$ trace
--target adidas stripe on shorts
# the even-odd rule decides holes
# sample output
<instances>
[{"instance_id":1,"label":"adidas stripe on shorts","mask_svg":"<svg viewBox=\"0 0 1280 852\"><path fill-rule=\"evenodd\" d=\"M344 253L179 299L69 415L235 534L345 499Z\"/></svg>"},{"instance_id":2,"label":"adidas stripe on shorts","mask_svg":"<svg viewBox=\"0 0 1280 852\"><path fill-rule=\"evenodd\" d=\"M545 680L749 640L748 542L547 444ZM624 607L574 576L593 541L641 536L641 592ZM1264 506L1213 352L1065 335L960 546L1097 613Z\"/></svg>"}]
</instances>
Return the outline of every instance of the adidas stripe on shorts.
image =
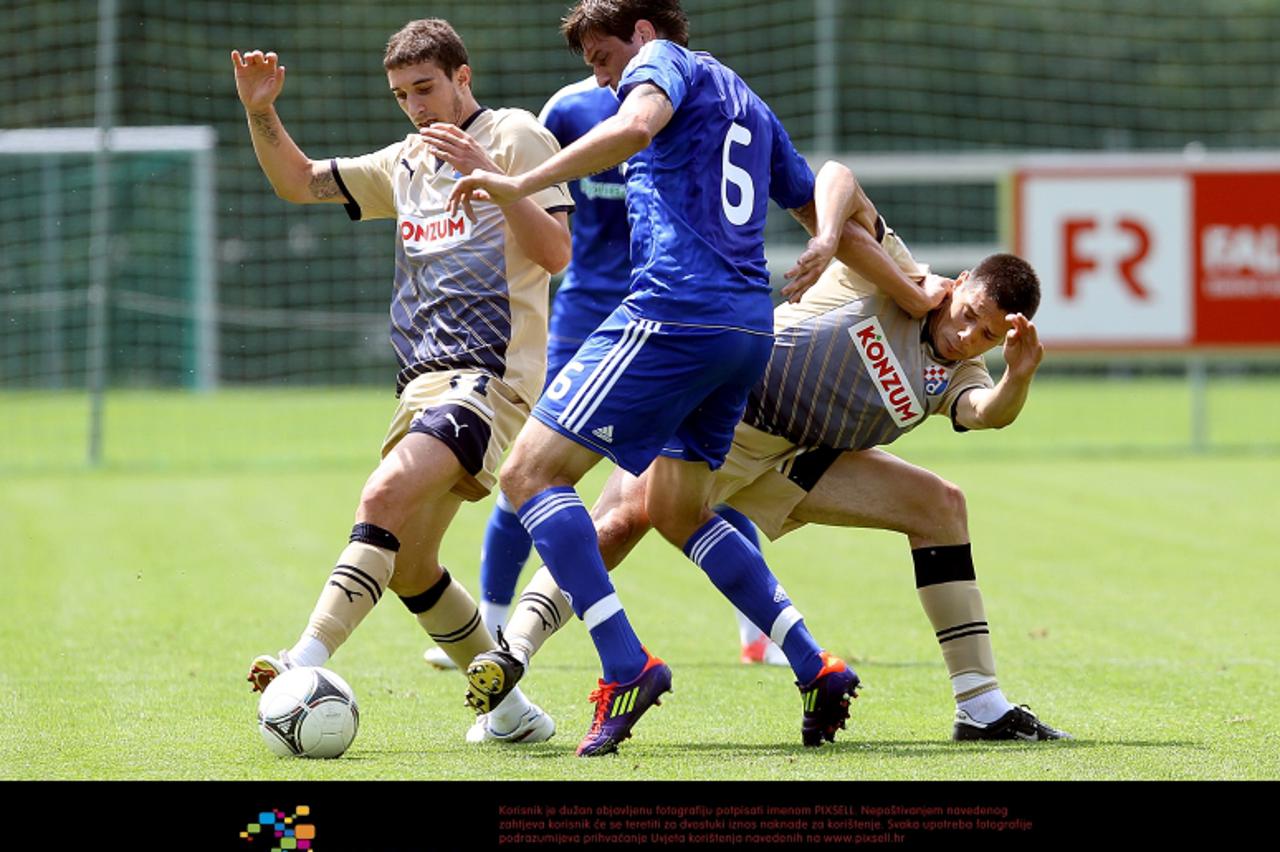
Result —
<instances>
[{"instance_id":1,"label":"adidas stripe on shorts","mask_svg":"<svg viewBox=\"0 0 1280 852\"><path fill-rule=\"evenodd\" d=\"M637 476L660 454L687 460L705 460L713 470L722 464L731 446L734 430L745 409L748 392L762 374L772 347L772 335L715 327L676 325L634 317L624 304L614 311L586 341L546 388L532 415L564 436L608 458Z\"/></svg>"}]
</instances>

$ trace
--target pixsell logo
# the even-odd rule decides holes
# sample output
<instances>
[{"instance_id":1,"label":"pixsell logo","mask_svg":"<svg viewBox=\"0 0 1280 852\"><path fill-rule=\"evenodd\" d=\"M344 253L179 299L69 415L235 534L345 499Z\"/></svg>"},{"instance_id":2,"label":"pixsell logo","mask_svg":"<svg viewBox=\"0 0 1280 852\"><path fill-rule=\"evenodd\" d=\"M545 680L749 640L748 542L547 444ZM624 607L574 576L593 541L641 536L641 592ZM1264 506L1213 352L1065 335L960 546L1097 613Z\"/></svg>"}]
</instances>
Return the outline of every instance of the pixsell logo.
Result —
<instances>
[{"instance_id":1,"label":"pixsell logo","mask_svg":"<svg viewBox=\"0 0 1280 852\"><path fill-rule=\"evenodd\" d=\"M310 850L314 852L318 848L313 845L316 835L316 827L310 816L310 806L298 805L291 814L279 809L260 812L254 822L248 823L240 833L241 840L247 843L246 849L259 849L272 852L283 852L287 850Z\"/></svg>"},{"instance_id":2,"label":"pixsell logo","mask_svg":"<svg viewBox=\"0 0 1280 852\"><path fill-rule=\"evenodd\" d=\"M885 341L882 327L878 319L873 317L854 326L848 331L889 413L899 427L914 426L923 417L923 409L905 378L905 374L895 354Z\"/></svg>"}]
</instances>

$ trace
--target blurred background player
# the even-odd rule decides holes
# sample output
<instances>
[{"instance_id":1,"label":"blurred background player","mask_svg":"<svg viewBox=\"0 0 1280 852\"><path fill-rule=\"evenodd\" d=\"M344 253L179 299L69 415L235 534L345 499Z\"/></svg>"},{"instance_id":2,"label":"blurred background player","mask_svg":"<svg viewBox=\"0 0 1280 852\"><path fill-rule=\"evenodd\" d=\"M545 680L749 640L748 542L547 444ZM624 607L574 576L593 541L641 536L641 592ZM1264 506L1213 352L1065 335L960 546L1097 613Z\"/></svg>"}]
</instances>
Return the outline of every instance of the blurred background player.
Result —
<instances>
[{"instance_id":1,"label":"blurred background player","mask_svg":"<svg viewBox=\"0 0 1280 852\"><path fill-rule=\"evenodd\" d=\"M1008 426L1020 414L1044 352L1031 319L1039 303L1039 282L1032 268L1018 257L1002 254L988 257L970 272L962 273L945 302L922 319L913 318L842 263L834 263L797 304L780 304L775 313L775 343L769 369L754 389L725 465L717 471L713 496L736 505L773 540L807 523L895 530L908 536L919 599L933 627L949 673L956 706L952 735L956 740L1055 740L1070 736L1041 722L1028 708L1011 705L999 687L983 599L976 583L963 492L934 474L879 449L934 415L949 416L956 432ZM616 471L594 511L605 564L617 565L648 530L643 497L648 474L638 480ZM539 571L526 589L507 633L510 650L524 665L561 623L568 611L548 571ZM901 240L884 226L864 192L854 191L854 221L873 221L887 253L910 275L924 282L928 269L916 263ZM1007 370L994 384L981 356L1001 342Z\"/></svg>"},{"instance_id":2,"label":"blurred background player","mask_svg":"<svg viewBox=\"0 0 1280 852\"><path fill-rule=\"evenodd\" d=\"M616 309L630 289L631 269L624 180L617 166L567 184L576 206L572 216L572 258L552 302L548 339L547 380L554 378L595 328ZM506 622L518 580L532 549L532 540L503 494L499 492L485 531L480 558L480 611L485 625L495 637ZM616 113L619 102L615 91L590 77L560 89L545 105L538 119L565 148L600 122ZM781 650L737 610L742 662L787 665ZM727 505L715 510L759 548L759 542L751 522ZM456 669L456 664L442 649L433 646L424 651L425 662L439 669Z\"/></svg>"},{"instance_id":3,"label":"blurred background player","mask_svg":"<svg viewBox=\"0 0 1280 852\"><path fill-rule=\"evenodd\" d=\"M535 197L504 205L485 205L473 219L450 215L446 204L456 180L475 169L524 172L558 151L557 142L526 111L482 109L471 91L471 71L462 41L446 21L431 19L410 22L389 40L383 62L392 94L417 131L377 152L354 158L312 161L291 140L273 106L286 79L275 53L232 53L237 91L245 108L257 160L279 196L294 203L343 203L351 219L396 219L395 293L391 306L391 341L401 368L397 376L398 406L382 449L382 460L364 485L349 542L327 580L303 633L290 649L254 659L248 679L260 691L284 668L325 664L390 588L444 651L463 662L493 645L472 598L438 562L439 543L462 501L480 499L493 487L497 465L544 381L545 321L549 275L567 265L570 249L566 215L573 205L563 185L551 185ZM555 730L551 718L514 692L467 735L469 739L547 739Z\"/></svg>"},{"instance_id":4,"label":"blurred background player","mask_svg":"<svg viewBox=\"0 0 1280 852\"><path fill-rule=\"evenodd\" d=\"M655 527L705 571L718 589L783 647L802 694L804 742L817 746L843 726L858 678L844 662L820 649L754 546L708 508L713 471L723 462L750 391L771 351L772 305L763 249L763 226L769 197L787 210L813 205L814 177L772 112L734 73L707 54L687 50L687 19L674 0L583 1L570 10L562 29L572 49L583 54L600 84L618 87L620 111L537 169L515 176L476 172L455 187L454 200L465 209L475 195L508 202L554 182L593 173L627 159L627 203L631 225L632 291L616 312L592 334L544 393L514 447L503 476L503 489L577 616L585 621L602 662L603 676L592 695L596 719L577 749L581 757L613 752L645 711L671 686L670 668L640 644L601 561L593 522L573 486L604 456L636 475L652 465L645 507ZM509 653L480 654L469 668L470 698L480 706L502 697L524 671ZM815 222L822 244L834 251L845 223L819 202ZM789 294L798 295L817 275L792 282Z\"/></svg>"}]
</instances>

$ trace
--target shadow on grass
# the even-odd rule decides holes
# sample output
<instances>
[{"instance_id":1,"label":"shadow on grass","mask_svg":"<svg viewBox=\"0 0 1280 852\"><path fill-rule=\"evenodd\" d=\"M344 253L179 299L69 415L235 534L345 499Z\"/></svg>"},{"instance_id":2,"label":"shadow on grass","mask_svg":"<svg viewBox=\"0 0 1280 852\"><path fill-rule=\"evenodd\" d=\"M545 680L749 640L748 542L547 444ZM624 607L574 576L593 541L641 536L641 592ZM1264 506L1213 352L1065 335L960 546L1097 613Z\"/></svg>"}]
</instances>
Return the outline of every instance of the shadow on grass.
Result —
<instances>
[{"instance_id":1,"label":"shadow on grass","mask_svg":"<svg viewBox=\"0 0 1280 852\"><path fill-rule=\"evenodd\" d=\"M1182 748L1205 749L1203 743L1180 740L1099 740L1077 739L1049 742L991 741L958 743L949 741L897 740L867 741L844 740L826 744L818 748L809 748L797 743L704 743L658 744L638 742L626 744L620 753L599 758L648 762L686 759L690 753L728 758L747 756L827 760L857 754L896 758L932 757L949 754L966 758L976 752L1037 753L1043 754L1123 747L1150 749ZM518 755L522 758L540 760L574 757L574 743L559 741L520 746L486 746L490 755ZM361 759L402 758L420 756L427 758L440 756L438 748L367 750L343 759Z\"/></svg>"},{"instance_id":2,"label":"shadow on grass","mask_svg":"<svg viewBox=\"0 0 1280 852\"><path fill-rule=\"evenodd\" d=\"M1204 743L1178 740L1098 740L1076 739L1048 742L995 741L957 743L950 741L884 740L874 741L839 740L835 743L827 743L818 748L809 748L797 743L688 743L676 745L638 744L631 746L633 753L622 756L654 758L678 757L693 753L731 757L735 755L776 756L782 757L803 755L807 758L822 759L826 756L836 757L853 753L902 758L951 754L967 757L976 752L989 752L994 749L1013 753L1031 752L1048 753L1122 747L1159 749L1184 748L1205 749Z\"/></svg>"}]
</instances>

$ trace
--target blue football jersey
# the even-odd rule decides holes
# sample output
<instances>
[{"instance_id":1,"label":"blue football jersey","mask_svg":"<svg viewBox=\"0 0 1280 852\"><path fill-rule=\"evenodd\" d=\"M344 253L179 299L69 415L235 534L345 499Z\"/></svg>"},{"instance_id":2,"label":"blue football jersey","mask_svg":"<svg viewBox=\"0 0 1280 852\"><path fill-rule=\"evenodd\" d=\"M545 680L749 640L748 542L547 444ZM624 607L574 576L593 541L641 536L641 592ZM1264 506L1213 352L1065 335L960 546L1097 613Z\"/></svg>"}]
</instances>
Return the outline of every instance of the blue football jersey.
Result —
<instances>
[{"instance_id":1,"label":"blue football jersey","mask_svg":"<svg viewBox=\"0 0 1280 852\"><path fill-rule=\"evenodd\" d=\"M664 322L719 326L771 333L770 282L764 255L764 228L769 198L790 210L812 200L815 176L769 107L732 71L706 52L693 52L663 39L646 44L627 66L617 88L620 101L639 84L650 83L662 89L674 107L673 117L646 148L625 163L628 215L631 227L632 289L625 303L636 315Z\"/></svg>"},{"instance_id":2,"label":"blue football jersey","mask_svg":"<svg viewBox=\"0 0 1280 852\"><path fill-rule=\"evenodd\" d=\"M576 205L572 218L572 256L570 265L557 291L551 317L551 335L580 343L618 306L629 291L631 272L624 180L618 168L611 168L601 173L570 182L569 189ZM539 119L556 138L565 148L618 110L618 97L610 88L598 86L593 77L561 88L545 105Z\"/></svg>"}]
</instances>

